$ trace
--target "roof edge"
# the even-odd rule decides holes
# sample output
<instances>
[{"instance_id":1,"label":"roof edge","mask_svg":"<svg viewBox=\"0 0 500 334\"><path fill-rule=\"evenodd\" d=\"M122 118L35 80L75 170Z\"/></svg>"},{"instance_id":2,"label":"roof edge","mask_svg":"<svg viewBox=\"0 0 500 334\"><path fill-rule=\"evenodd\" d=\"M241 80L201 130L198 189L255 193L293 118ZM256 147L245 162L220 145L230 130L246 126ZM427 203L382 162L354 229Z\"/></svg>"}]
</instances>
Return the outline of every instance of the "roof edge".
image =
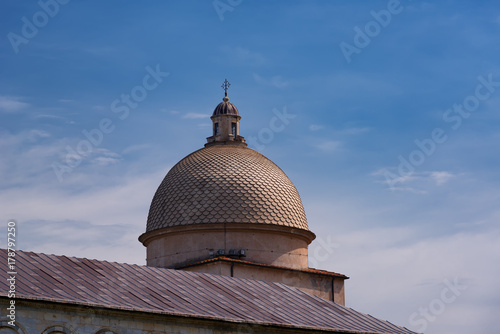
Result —
<instances>
[{"instance_id":1,"label":"roof edge","mask_svg":"<svg viewBox=\"0 0 500 334\"><path fill-rule=\"evenodd\" d=\"M259 321L250 321L229 319L213 316L189 314L189 313L182 314L163 311L144 309L137 309L126 307L112 307L94 303L85 303L65 300L61 300L50 298L41 298L25 296L21 297L16 297L16 300L28 302L38 302L68 305L76 307L90 307L108 310L128 312L144 313L154 315L163 315L181 318L202 320L209 321L223 322L229 324L245 324L257 326L276 328L282 328L295 329L326 332L350 334L386 334L381 332L352 331L339 329L335 329L322 327L302 326L283 324L271 323ZM0 300L4 299L11 300L7 296L0 295Z\"/></svg>"},{"instance_id":2,"label":"roof edge","mask_svg":"<svg viewBox=\"0 0 500 334\"><path fill-rule=\"evenodd\" d=\"M173 268L174 269L180 270L191 267L204 264L216 262L222 262L237 263L245 265L255 266L275 269L291 271L301 272L320 275L325 276L342 278L343 279L349 279L349 277L343 274L312 268L303 269L272 265L259 263L237 259L231 258L224 256L220 256L208 259L200 261L193 262L188 264Z\"/></svg>"}]
</instances>

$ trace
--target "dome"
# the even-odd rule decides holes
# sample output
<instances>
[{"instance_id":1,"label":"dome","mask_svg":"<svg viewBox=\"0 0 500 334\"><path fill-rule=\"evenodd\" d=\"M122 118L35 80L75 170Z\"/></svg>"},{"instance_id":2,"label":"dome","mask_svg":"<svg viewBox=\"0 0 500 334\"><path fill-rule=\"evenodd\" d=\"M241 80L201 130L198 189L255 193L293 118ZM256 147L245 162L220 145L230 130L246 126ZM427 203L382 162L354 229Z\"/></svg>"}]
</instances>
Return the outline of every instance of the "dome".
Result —
<instances>
[{"instance_id":1,"label":"dome","mask_svg":"<svg viewBox=\"0 0 500 334\"><path fill-rule=\"evenodd\" d=\"M300 197L294 185L282 170L270 160L256 151L241 145L220 144L206 147L192 153L176 164L167 174L153 197L148 217L146 233L169 227L202 224L233 223L242 223L276 225L308 230L306 217Z\"/></svg>"},{"instance_id":2,"label":"dome","mask_svg":"<svg viewBox=\"0 0 500 334\"><path fill-rule=\"evenodd\" d=\"M239 116L238 110L237 109L232 103L228 102L227 96L223 102L219 103L215 109L212 116L223 115L234 115Z\"/></svg>"}]
</instances>

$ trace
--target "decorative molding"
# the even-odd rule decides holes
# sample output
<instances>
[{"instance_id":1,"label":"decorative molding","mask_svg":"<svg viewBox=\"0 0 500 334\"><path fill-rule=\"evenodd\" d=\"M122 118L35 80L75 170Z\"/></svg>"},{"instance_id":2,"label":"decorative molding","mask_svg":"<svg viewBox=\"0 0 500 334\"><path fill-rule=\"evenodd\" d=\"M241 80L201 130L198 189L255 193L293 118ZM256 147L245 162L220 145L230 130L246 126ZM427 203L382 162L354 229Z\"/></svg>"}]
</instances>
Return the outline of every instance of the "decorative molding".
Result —
<instances>
[{"instance_id":1,"label":"decorative molding","mask_svg":"<svg viewBox=\"0 0 500 334\"><path fill-rule=\"evenodd\" d=\"M41 334L61 333L68 334L74 334L76 333L72 330L68 328L63 325L52 325L44 330Z\"/></svg>"},{"instance_id":2,"label":"decorative molding","mask_svg":"<svg viewBox=\"0 0 500 334\"><path fill-rule=\"evenodd\" d=\"M205 232L238 232L261 231L267 233L272 233L301 238L309 244L315 239L315 235L312 231L292 227L275 225L276 224L244 223L200 223L202 224L183 225L163 228L144 233L139 237L139 241L143 243L146 246L153 240L166 236L171 236L181 234L185 234Z\"/></svg>"},{"instance_id":3,"label":"decorative molding","mask_svg":"<svg viewBox=\"0 0 500 334\"><path fill-rule=\"evenodd\" d=\"M22 327L18 321L14 321L14 326L13 326L8 323L12 321L11 320L5 317L0 320L0 329L5 328L7 328L19 334L27 334L26 330Z\"/></svg>"}]
</instances>

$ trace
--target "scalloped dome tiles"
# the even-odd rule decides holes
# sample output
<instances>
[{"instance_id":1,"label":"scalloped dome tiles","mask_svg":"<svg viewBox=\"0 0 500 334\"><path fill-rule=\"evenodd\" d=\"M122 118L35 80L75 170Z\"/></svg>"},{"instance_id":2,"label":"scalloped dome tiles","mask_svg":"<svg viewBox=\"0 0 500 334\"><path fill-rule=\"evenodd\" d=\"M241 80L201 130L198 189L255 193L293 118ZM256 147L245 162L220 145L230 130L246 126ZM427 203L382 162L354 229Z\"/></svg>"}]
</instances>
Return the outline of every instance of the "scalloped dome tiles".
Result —
<instances>
[{"instance_id":1,"label":"scalloped dome tiles","mask_svg":"<svg viewBox=\"0 0 500 334\"><path fill-rule=\"evenodd\" d=\"M205 147L188 155L173 167L165 177L154 196L149 212L147 224L147 232L168 227L198 224L231 223L246 223L278 225L308 230L306 217L300 197L294 185L279 167L260 153L241 145L223 145Z\"/></svg>"}]
</instances>

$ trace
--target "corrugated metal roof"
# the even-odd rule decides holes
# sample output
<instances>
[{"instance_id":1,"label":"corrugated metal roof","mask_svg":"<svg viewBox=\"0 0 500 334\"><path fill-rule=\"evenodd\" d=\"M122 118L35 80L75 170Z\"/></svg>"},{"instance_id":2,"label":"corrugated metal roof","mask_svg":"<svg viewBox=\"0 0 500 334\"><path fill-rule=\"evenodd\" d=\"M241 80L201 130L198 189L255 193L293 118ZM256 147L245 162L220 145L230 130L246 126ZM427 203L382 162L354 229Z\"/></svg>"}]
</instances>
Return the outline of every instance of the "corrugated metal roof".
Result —
<instances>
[{"instance_id":1,"label":"corrugated metal roof","mask_svg":"<svg viewBox=\"0 0 500 334\"><path fill-rule=\"evenodd\" d=\"M264 267L269 268L282 269L290 271L295 271L299 272L312 273L320 275L343 278L344 279L350 279L346 275L338 273L321 270L313 268L301 269L287 268L287 267L265 264L257 263L228 257L224 256L217 256L217 257L195 262L176 267L176 269L180 269L187 268L200 265L217 262L231 262L244 264L253 266Z\"/></svg>"},{"instance_id":2,"label":"corrugated metal roof","mask_svg":"<svg viewBox=\"0 0 500 334\"><path fill-rule=\"evenodd\" d=\"M328 301L282 284L176 270L46 254L29 252L17 251L16 256L17 277L16 282L16 298L80 304L109 308L203 318L291 327L310 328L321 330L337 330L349 332L410 334L414 332ZM1 296L6 297L8 292L6 271L1 271ZM0 249L0 261L7 264L7 250Z\"/></svg>"}]
</instances>

